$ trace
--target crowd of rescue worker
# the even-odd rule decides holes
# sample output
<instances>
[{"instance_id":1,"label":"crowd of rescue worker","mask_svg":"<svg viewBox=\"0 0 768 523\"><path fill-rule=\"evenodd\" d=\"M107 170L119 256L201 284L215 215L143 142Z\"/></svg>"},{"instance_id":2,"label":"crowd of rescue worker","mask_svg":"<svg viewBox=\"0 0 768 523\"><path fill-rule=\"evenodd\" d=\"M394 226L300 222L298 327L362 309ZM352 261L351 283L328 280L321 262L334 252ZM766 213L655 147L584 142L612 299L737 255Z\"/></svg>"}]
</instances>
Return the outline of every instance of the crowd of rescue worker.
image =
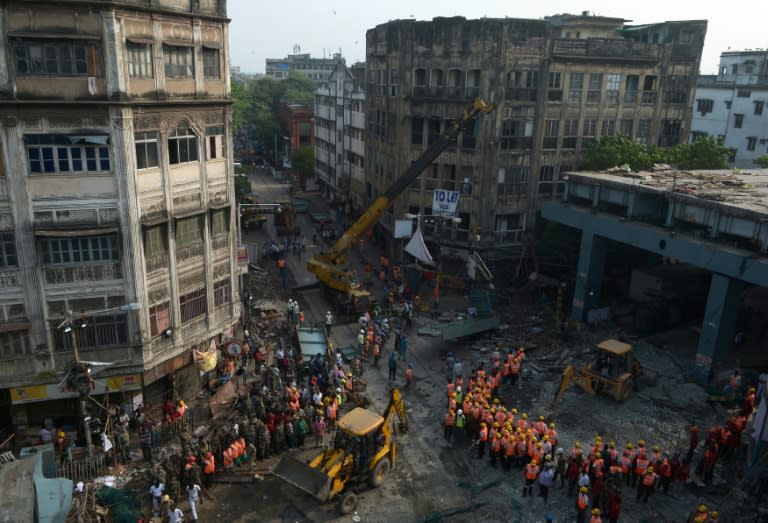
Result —
<instances>
[{"instance_id":1,"label":"crowd of rescue worker","mask_svg":"<svg viewBox=\"0 0 768 523\"><path fill-rule=\"evenodd\" d=\"M619 522L627 488L634 488L636 502L646 503L658 491L668 494L675 483L687 482L700 440L698 426L691 426L687 453L663 451L658 445L648 446L645 441L627 442L622 448L613 441L607 441L597 435L589 445L576 441L568 451L560 440L554 422L542 416L531 416L514 408L508 408L499 401L500 387L514 387L520 377L525 355L525 348L509 349L505 355L498 344L490 359L490 371L482 366L473 369L465 381L462 363L449 352L446 363L447 389L447 411L443 418L444 439L473 447L478 460L487 457L491 467L503 469L504 473L522 475L522 497L533 497L536 486L539 495L547 503L551 487L558 485L572 499L575 495L574 506L577 523ZM742 434L748 419L755 409L756 393L755 388L748 388L738 413L730 417L724 426L714 426L707 431L694 471L706 483L711 482L716 462L742 452ZM701 504L691 514L689 520L696 523L718 522L719 512ZM741 384L731 379L731 386L737 393Z\"/></svg>"}]
</instances>

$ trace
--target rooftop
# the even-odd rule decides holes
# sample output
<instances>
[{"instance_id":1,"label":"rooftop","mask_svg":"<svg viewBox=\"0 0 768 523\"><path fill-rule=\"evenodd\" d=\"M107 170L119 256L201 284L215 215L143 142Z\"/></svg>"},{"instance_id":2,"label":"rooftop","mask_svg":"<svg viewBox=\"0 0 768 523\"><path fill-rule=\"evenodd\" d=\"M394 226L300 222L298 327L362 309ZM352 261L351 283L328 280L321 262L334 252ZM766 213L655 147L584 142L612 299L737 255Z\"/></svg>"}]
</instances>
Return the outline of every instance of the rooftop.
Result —
<instances>
[{"instance_id":1,"label":"rooftop","mask_svg":"<svg viewBox=\"0 0 768 523\"><path fill-rule=\"evenodd\" d=\"M632 187L636 190L651 193L669 193L673 198L690 201L698 200L701 205L707 204L729 209L731 214L750 214L768 218L768 169L730 170L701 170L689 171L665 168L656 170L629 173L616 169L600 172L569 172L568 177L583 182L593 181L626 188Z\"/></svg>"}]
</instances>

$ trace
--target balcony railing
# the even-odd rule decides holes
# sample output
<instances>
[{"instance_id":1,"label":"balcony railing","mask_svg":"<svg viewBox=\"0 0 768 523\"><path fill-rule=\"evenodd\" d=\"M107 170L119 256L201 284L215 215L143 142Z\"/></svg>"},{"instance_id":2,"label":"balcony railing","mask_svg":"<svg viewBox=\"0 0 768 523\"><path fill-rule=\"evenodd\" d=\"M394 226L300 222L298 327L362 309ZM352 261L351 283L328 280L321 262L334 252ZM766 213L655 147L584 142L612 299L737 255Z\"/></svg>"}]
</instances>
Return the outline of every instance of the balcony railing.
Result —
<instances>
[{"instance_id":1,"label":"balcony railing","mask_svg":"<svg viewBox=\"0 0 768 523\"><path fill-rule=\"evenodd\" d=\"M192 245L184 247L180 247L176 249L176 259L180 262L192 259L198 257L202 256L204 251L204 247L202 243L197 243Z\"/></svg>"},{"instance_id":2,"label":"balcony railing","mask_svg":"<svg viewBox=\"0 0 768 523\"><path fill-rule=\"evenodd\" d=\"M642 94L641 103L644 104L655 104L657 95L656 91L643 91Z\"/></svg>"},{"instance_id":3,"label":"balcony railing","mask_svg":"<svg viewBox=\"0 0 768 523\"><path fill-rule=\"evenodd\" d=\"M510 100L527 101L536 101L537 91L536 89L526 88L512 88L508 87L506 90L506 99Z\"/></svg>"},{"instance_id":4,"label":"balcony railing","mask_svg":"<svg viewBox=\"0 0 768 523\"><path fill-rule=\"evenodd\" d=\"M19 287L19 270L2 270L0 273L0 288Z\"/></svg>"},{"instance_id":5,"label":"balcony railing","mask_svg":"<svg viewBox=\"0 0 768 523\"><path fill-rule=\"evenodd\" d=\"M44 277L46 284L61 284L83 282L91 282L122 279L122 274L120 262L111 264L97 265L88 265L48 267L43 268Z\"/></svg>"},{"instance_id":6,"label":"balcony railing","mask_svg":"<svg viewBox=\"0 0 768 523\"><path fill-rule=\"evenodd\" d=\"M149 257L146 258L146 269L147 273L151 273L163 269L168 268L169 264L168 254L169 253L165 252L160 254Z\"/></svg>"},{"instance_id":7,"label":"balcony railing","mask_svg":"<svg viewBox=\"0 0 768 523\"><path fill-rule=\"evenodd\" d=\"M636 104L638 99L638 91L626 91L624 94L624 103L627 104Z\"/></svg>"},{"instance_id":8,"label":"balcony railing","mask_svg":"<svg viewBox=\"0 0 768 523\"><path fill-rule=\"evenodd\" d=\"M201 199L199 193L177 196L173 198L174 211L181 212L200 209L201 205Z\"/></svg>"}]
</instances>

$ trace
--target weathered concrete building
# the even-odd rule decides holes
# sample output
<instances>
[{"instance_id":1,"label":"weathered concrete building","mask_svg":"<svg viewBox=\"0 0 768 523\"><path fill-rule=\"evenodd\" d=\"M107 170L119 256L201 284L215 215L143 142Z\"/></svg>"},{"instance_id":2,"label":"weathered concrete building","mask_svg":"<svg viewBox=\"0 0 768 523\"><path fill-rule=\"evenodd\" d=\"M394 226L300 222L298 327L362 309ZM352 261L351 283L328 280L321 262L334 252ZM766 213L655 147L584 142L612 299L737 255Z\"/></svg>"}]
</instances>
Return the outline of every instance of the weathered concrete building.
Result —
<instances>
[{"instance_id":1,"label":"weathered concrete building","mask_svg":"<svg viewBox=\"0 0 768 523\"><path fill-rule=\"evenodd\" d=\"M299 48L294 48L295 54L290 54L283 58L267 58L265 62L265 68L266 76L277 79L286 79L291 71L295 71L306 78L314 81L319 84L327 82L332 71L338 63L345 63L340 53L334 53L331 58L312 58L309 53L298 54Z\"/></svg>"},{"instance_id":2,"label":"weathered concrete building","mask_svg":"<svg viewBox=\"0 0 768 523\"><path fill-rule=\"evenodd\" d=\"M4 31L0 41L0 147L3 167L0 176L0 348L3 404L13 403L14 423L21 425L73 414L71 393L56 386L73 358L73 344L79 346L81 360L112 363L96 380L94 392L125 392L120 402L142 401L157 404L174 394L185 395L198 378L190 352L228 334L239 316L236 273L234 196L232 178L228 30L224 0L180 0L93 2L4 1L0 14Z\"/></svg>"},{"instance_id":3,"label":"weathered concrete building","mask_svg":"<svg viewBox=\"0 0 768 523\"><path fill-rule=\"evenodd\" d=\"M717 75L702 75L697 79L690 139L694 140L700 136L711 136L723 139L724 145L730 148L732 153L728 161L734 166L741 168L753 168L755 159L768 153L768 111L765 106L768 101L768 50L729 51L721 53L719 71Z\"/></svg>"},{"instance_id":4,"label":"weathered concrete building","mask_svg":"<svg viewBox=\"0 0 768 523\"><path fill-rule=\"evenodd\" d=\"M366 202L378 196L476 96L498 105L497 110L477 123L474 135L466 132L423 173L382 220L380 234L391 244L393 222L409 212L430 213L434 188L461 191L458 212L462 224L444 228L441 241L459 256L474 243L491 258L519 252L527 232L533 227L540 199L557 198L562 189L561 174L578 166L581 152L594 139L622 132L643 142L671 146L687 139L691 116L690 104L706 29L706 21L667 22L641 26L626 26L623 19L581 15L556 15L542 20L438 18L429 21L399 20L379 25L367 32L367 73Z\"/></svg>"},{"instance_id":5,"label":"weathered concrete building","mask_svg":"<svg viewBox=\"0 0 768 523\"><path fill-rule=\"evenodd\" d=\"M344 202L359 208L364 204L362 197L364 193L364 152L365 114L364 110L365 94L350 68L339 63L332 73L327 83L323 84L315 93L315 171L324 193L331 201Z\"/></svg>"}]
</instances>

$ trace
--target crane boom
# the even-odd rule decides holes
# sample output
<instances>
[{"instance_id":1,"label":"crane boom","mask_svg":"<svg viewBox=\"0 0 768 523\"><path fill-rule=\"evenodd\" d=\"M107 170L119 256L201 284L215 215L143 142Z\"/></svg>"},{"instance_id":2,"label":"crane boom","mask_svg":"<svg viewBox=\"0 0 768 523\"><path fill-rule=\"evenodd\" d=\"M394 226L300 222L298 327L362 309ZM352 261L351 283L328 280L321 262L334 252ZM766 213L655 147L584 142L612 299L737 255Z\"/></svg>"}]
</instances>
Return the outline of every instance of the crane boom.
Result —
<instances>
[{"instance_id":1,"label":"crane boom","mask_svg":"<svg viewBox=\"0 0 768 523\"><path fill-rule=\"evenodd\" d=\"M336 267L344 262L349 249L377 222L391 206L396 198L462 133L463 125L481 115L488 114L496 108L495 104L489 104L477 97L469 109L464 111L460 119L451 123L432 145L427 148L385 192L375 200L355 223L349 227L328 251L315 256L307 262L307 269L316 275L321 282L339 291L350 291L358 286L352 273Z\"/></svg>"}]
</instances>

